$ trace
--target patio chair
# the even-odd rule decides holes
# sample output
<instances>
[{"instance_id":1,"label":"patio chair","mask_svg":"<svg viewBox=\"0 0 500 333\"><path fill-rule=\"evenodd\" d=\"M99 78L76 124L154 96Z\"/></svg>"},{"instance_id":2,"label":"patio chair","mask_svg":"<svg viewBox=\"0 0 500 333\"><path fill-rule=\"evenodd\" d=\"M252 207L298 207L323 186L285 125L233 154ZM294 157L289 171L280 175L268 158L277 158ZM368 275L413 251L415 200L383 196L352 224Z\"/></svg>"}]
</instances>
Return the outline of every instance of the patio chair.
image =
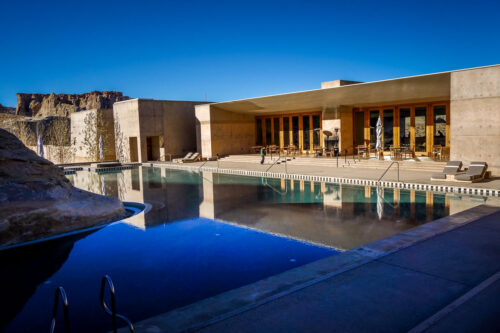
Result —
<instances>
[{"instance_id":1,"label":"patio chair","mask_svg":"<svg viewBox=\"0 0 500 333\"><path fill-rule=\"evenodd\" d=\"M452 176L457 174L460 170L462 166L462 162L460 161L449 161L444 168L443 172L434 174L432 175L431 180L446 180L448 176Z\"/></svg>"},{"instance_id":2,"label":"patio chair","mask_svg":"<svg viewBox=\"0 0 500 333\"><path fill-rule=\"evenodd\" d=\"M182 163L189 163L199 161L201 157L199 153L198 152L194 152L189 158L182 159Z\"/></svg>"},{"instance_id":3,"label":"patio chair","mask_svg":"<svg viewBox=\"0 0 500 333\"><path fill-rule=\"evenodd\" d=\"M460 174L455 176L455 180L459 181L476 182L483 180L485 178L488 166L486 162L471 162L471 163L465 174Z\"/></svg>"},{"instance_id":4,"label":"patio chair","mask_svg":"<svg viewBox=\"0 0 500 333\"><path fill-rule=\"evenodd\" d=\"M182 163L183 160L190 158L193 154L194 153L190 152L186 154L185 157L181 158L177 158L172 160L172 162L177 163Z\"/></svg>"}]
</instances>

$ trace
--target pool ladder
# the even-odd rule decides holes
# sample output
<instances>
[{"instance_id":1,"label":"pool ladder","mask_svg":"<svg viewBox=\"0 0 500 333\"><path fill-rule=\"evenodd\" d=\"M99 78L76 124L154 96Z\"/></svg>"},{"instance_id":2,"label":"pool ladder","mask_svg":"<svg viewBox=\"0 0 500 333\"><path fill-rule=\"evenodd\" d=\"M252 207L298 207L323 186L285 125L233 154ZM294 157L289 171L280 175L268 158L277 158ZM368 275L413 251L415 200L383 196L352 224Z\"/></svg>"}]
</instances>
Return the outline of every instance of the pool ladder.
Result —
<instances>
[{"instance_id":1,"label":"pool ladder","mask_svg":"<svg viewBox=\"0 0 500 333\"><path fill-rule=\"evenodd\" d=\"M105 275L101 280L100 301L105 313L112 317L113 332L117 333L117 319L124 321L127 325L130 332L134 333L134 326L126 317L117 313L116 312L115 289L112 280L109 275ZM64 332L69 333L68 301L66 293L63 287L60 286L56 289L50 331L50 333L54 333L56 325L56 320L58 309L59 299L62 299L64 318ZM107 284L110 293L111 301L111 310L104 298L106 287Z\"/></svg>"}]
</instances>

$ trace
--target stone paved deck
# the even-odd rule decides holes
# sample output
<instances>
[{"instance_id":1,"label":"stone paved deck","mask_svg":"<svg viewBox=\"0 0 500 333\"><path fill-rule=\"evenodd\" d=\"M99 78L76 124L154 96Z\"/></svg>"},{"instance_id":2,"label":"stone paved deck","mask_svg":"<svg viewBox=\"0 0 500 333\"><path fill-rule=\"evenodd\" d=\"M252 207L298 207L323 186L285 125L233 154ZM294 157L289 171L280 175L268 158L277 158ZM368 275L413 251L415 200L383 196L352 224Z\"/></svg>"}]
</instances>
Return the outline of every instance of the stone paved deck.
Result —
<instances>
[{"instance_id":1,"label":"stone paved deck","mask_svg":"<svg viewBox=\"0 0 500 333\"><path fill-rule=\"evenodd\" d=\"M378 169L351 168L315 166L313 165L309 166L289 165L287 167L288 173L294 173L307 175L339 177L374 180L376 180L380 177L384 170ZM430 179L433 172L423 171L400 170L400 180L406 182L412 183L429 184L451 186L460 186L474 188L493 189L500 190L500 177L495 177L482 182L474 183L431 181ZM261 165L257 163L223 162L219 162L219 168L229 168L242 170L259 171L265 171L270 165ZM385 176L383 180L392 181L397 181L397 172L396 168L391 168ZM189 165L198 166L217 167L217 162L212 161L204 162L189 163ZM285 166L281 164L279 165L274 165L269 172L285 172Z\"/></svg>"}]
</instances>

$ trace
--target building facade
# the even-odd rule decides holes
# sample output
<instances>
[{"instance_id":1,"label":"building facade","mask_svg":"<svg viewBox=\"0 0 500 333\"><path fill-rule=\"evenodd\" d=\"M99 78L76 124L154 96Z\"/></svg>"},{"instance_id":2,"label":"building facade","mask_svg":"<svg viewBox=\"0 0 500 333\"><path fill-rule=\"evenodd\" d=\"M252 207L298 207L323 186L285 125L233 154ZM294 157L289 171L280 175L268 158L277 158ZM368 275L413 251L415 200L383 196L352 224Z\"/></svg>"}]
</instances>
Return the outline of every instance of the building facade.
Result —
<instances>
[{"instance_id":1,"label":"building facade","mask_svg":"<svg viewBox=\"0 0 500 333\"><path fill-rule=\"evenodd\" d=\"M494 174L500 173L500 114L500 65L483 67L365 83L340 80L322 83L322 89L217 103L196 105L198 147L204 157L220 155L248 153L251 146L258 145L296 146L302 153L311 153L315 147L325 146L325 133L333 135L340 150L346 149L351 154L358 145L374 146L376 140L375 127L379 116L383 124L382 145L386 153L392 147L410 147L417 156L428 156L437 144L448 150L452 160L460 160L467 164L473 161L486 161Z\"/></svg>"},{"instance_id":2,"label":"building facade","mask_svg":"<svg viewBox=\"0 0 500 333\"><path fill-rule=\"evenodd\" d=\"M119 160L125 162L141 162L165 160L184 155L188 152L193 152L197 150L196 135L196 120L194 112L195 105L203 103L191 101L170 101L147 99L131 99L113 104L113 114L115 130L115 145L116 155Z\"/></svg>"}]
</instances>

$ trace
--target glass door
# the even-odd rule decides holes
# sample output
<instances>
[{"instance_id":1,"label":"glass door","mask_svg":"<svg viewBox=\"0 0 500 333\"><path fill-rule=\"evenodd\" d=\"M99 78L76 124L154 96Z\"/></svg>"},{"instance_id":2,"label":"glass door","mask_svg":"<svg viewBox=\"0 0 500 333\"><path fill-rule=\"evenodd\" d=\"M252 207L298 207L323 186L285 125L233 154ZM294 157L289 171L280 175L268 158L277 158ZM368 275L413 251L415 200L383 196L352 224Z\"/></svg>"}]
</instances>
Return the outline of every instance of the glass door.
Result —
<instances>
[{"instance_id":1,"label":"glass door","mask_svg":"<svg viewBox=\"0 0 500 333\"><path fill-rule=\"evenodd\" d=\"M308 115L306 115L302 117L303 121L303 150L306 151L310 150L311 149L310 133L311 128L310 127L310 116Z\"/></svg>"},{"instance_id":2,"label":"glass door","mask_svg":"<svg viewBox=\"0 0 500 333\"><path fill-rule=\"evenodd\" d=\"M393 128L394 122L394 111L391 109L384 109L383 114L383 150L385 151L389 151L391 146L394 146L394 138L393 136L394 132Z\"/></svg>"},{"instance_id":3,"label":"glass door","mask_svg":"<svg viewBox=\"0 0 500 333\"><path fill-rule=\"evenodd\" d=\"M399 133L400 137L400 147L405 148L410 148L411 139L410 134L411 136L411 109L409 108L401 108L399 114L400 112L400 119L399 117L400 125L400 131Z\"/></svg>"},{"instance_id":4,"label":"glass door","mask_svg":"<svg viewBox=\"0 0 500 333\"><path fill-rule=\"evenodd\" d=\"M427 152L426 145L427 141L426 130L426 117L427 107L415 107L415 152Z\"/></svg>"},{"instance_id":5,"label":"glass door","mask_svg":"<svg viewBox=\"0 0 500 333\"><path fill-rule=\"evenodd\" d=\"M297 116L293 116L292 119L292 140L293 140L292 144L299 148L299 117Z\"/></svg>"}]
</instances>

